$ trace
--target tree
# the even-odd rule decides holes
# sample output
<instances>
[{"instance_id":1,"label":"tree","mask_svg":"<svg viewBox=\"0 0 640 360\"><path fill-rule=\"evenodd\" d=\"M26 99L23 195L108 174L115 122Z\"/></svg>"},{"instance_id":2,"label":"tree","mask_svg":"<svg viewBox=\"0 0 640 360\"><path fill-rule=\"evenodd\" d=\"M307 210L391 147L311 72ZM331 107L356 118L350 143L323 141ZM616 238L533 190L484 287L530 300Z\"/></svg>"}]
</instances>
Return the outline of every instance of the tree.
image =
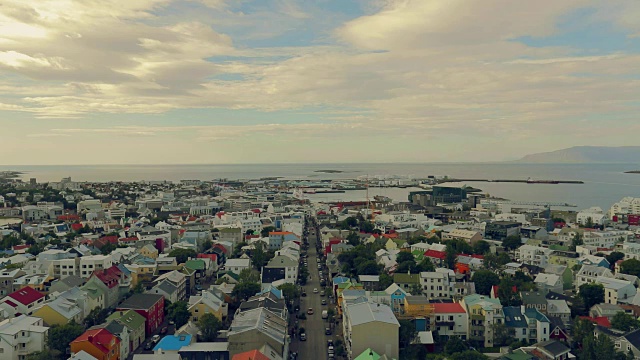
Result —
<instances>
[{"instance_id":1,"label":"tree","mask_svg":"<svg viewBox=\"0 0 640 360\"><path fill-rule=\"evenodd\" d=\"M305 285L307 282L308 277L309 279L309 272L306 266L301 266L299 272L299 281L301 285Z\"/></svg>"},{"instance_id":2,"label":"tree","mask_svg":"<svg viewBox=\"0 0 640 360\"><path fill-rule=\"evenodd\" d=\"M492 287L500 283L500 279L498 275L493 272L489 270L478 270L472 275L471 281L475 283L476 293L484 295L489 295Z\"/></svg>"},{"instance_id":3,"label":"tree","mask_svg":"<svg viewBox=\"0 0 640 360\"><path fill-rule=\"evenodd\" d=\"M387 289L392 283L393 285L393 278L387 274L385 273L384 273L380 275L379 279L379 283L380 289Z\"/></svg>"},{"instance_id":4,"label":"tree","mask_svg":"<svg viewBox=\"0 0 640 360\"><path fill-rule=\"evenodd\" d=\"M609 254L610 255L605 256L606 260L608 261L612 268L614 267L616 262L620 260L624 259L624 253L614 251Z\"/></svg>"},{"instance_id":5,"label":"tree","mask_svg":"<svg viewBox=\"0 0 640 360\"><path fill-rule=\"evenodd\" d=\"M616 329L623 331L630 331L631 329L635 329L639 327L639 321L635 317L624 312L620 311L613 316L611 320L611 326Z\"/></svg>"},{"instance_id":6,"label":"tree","mask_svg":"<svg viewBox=\"0 0 640 360\"><path fill-rule=\"evenodd\" d=\"M362 221L359 225L360 230L365 233L373 233L375 229L375 227L372 222L368 221Z\"/></svg>"},{"instance_id":7,"label":"tree","mask_svg":"<svg viewBox=\"0 0 640 360\"><path fill-rule=\"evenodd\" d=\"M180 264L184 263L190 258L196 258L197 254L194 250L190 249L174 249L176 250L172 250L169 254L169 257L175 257L178 264Z\"/></svg>"},{"instance_id":8,"label":"tree","mask_svg":"<svg viewBox=\"0 0 640 360\"><path fill-rule=\"evenodd\" d=\"M86 327L90 327L96 325L102 324L106 319L109 314L109 310L105 309L101 309L100 307L94 307L88 315L83 321L83 322Z\"/></svg>"},{"instance_id":9,"label":"tree","mask_svg":"<svg viewBox=\"0 0 640 360\"><path fill-rule=\"evenodd\" d=\"M356 270L358 275L375 275L379 274L380 270L380 265L377 264L376 261L372 260L368 260L359 264Z\"/></svg>"},{"instance_id":10,"label":"tree","mask_svg":"<svg viewBox=\"0 0 640 360\"><path fill-rule=\"evenodd\" d=\"M346 239L348 243L349 244L353 246L358 246L356 245L360 244L360 238L357 233L353 232L350 232Z\"/></svg>"},{"instance_id":11,"label":"tree","mask_svg":"<svg viewBox=\"0 0 640 360\"><path fill-rule=\"evenodd\" d=\"M180 328L189 321L191 314L188 309L188 304L183 301L179 301L168 306L168 316L169 320L174 320L176 328Z\"/></svg>"},{"instance_id":12,"label":"tree","mask_svg":"<svg viewBox=\"0 0 640 360\"><path fill-rule=\"evenodd\" d=\"M591 360L614 359L616 358L616 353L615 346L612 340L607 336L601 336L595 337L593 332L585 337L583 341L583 346L579 358L585 360Z\"/></svg>"},{"instance_id":13,"label":"tree","mask_svg":"<svg viewBox=\"0 0 640 360\"><path fill-rule=\"evenodd\" d=\"M454 270L457 258L457 254L455 248L450 244L448 242L445 251L445 263L449 269Z\"/></svg>"},{"instance_id":14,"label":"tree","mask_svg":"<svg viewBox=\"0 0 640 360\"><path fill-rule=\"evenodd\" d=\"M241 283L258 283L260 280L260 274L256 271L252 269L243 269L240 273L238 277L238 282Z\"/></svg>"},{"instance_id":15,"label":"tree","mask_svg":"<svg viewBox=\"0 0 640 360\"><path fill-rule=\"evenodd\" d=\"M45 349L45 350L37 352L27 355L26 360L46 360L59 359L61 354L58 350L50 349Z\"/></svg>"},{"instance_id":16,"label":"tree","mask_svg":"<svg viewBox=\"0 0 640 360\"><path fill-rule=\"evenodd\" d=\"M586 309L591 309L592 306L599 304L604 302L604 288L602 284L596 283L587 283L589 284L584 284L579 287L579 294L583 301Z\"/></svg>"},{"instance_id":17,"label":"tree","mask_svg":"<svg viewBox=\"0 0 640 360\"><path fill-rule=\"evenodd\" d=\"M268 264L268 263L275 255L275 253L269 251L265 251L261 242L254 243L255 248L251 252L251 256L252 262L255 268L259 270L264 266Z\"/></svg>"},{"instance_id":18,"label":"tree","mask_svg":"<svg viewBox=\"0 0 640 360\"><path fill-rule=\"evenodd\" d=\"M246 282L244 283L240 283L235 286L232 293L236 298L237 300L241 301L245 301L256 294L260 292L261 288L260 284L253 282Z\"/></svg>"},{"instance_id":19,"label":"tree","mask_svg":"<svg viewBox=\"0 0 640 360\"><path fill-rule=\"evenodd\" d=\"M503 247L507 250L514 250L520 247L522 244L520 236L516 235L509 235L502 243Z\"/></svg>"},{"instance_id":20,"label":"tree","mask_svg":"<svg viewBox=\"0 0 640 360\"><path fill-rule=\"evenodd\" d=\"M401 263L397 266L396 273L411 273L415 274L419 272L418 270L418 266L416 265L415 261L406 261Z\"/></svg>"},{"instance_id":21,"label":"tree","mask_svg":"<svg viewBox=\"0 0 640 360\"><path fill-rule=\"evenodd\" d=\"M402 263L406 261L411 261L415 263L415 259L413 255L410 252L402 251L396 255L396 261L398 264Z\"/></svg>"},{"instance_id":22,"label":"tree","mask_svg":"<svg viewBox=\"0 0 640 360\"><path fill-rule=\"evenodd\" d=\"M509 277L505 277L501 279L498 288L498 295L501 302L503 306L521 306L522 302L517 291L514 290L514 286L517 289L515 282Z\"/></svg>"},{"instance_id":23,"label":"tree","mask_svg":"<svg viewBox=\"0 0 640 360\"><path fill-rule=\"evenodd\" d=\"M114 251L116 248L115 244L107 243L100 248L102 255L107 255Z\"/></svg>"},{"instance_id":24,"label":"tree","mask_svg":"<svg viewBox=\"0 0 640 360\"><path fill-rule=\"evenodd\" d=\"M417 333L416 327L411 320L400 320L399 323L400 323L399 336L400 347L406 347L410 345L415 338Z\"/></svg>"},{"instance_id":25,"label":"tree","mask_svg":"<svg viewBox=\"0 0 640 360\"><path fill-rule=\"evenodd\" d=\"M508 327L503 323L493 323L491 326L493 330L494 334L494 338L493 340L494 346L504 346L510 343L513 339L509 334Z\"/></svg>"},{"instance_id":26,"label":"tree","mask_svg":"<svg viewBox=\"0 0 640 360\"><path fill-rule=\"evenodd\" d=\"M217 337L219 332L223 327L222 323L214 314L208 313L200 317L197 323L197 327L202 335L202 340L205 342L213 342Z\"/></svg>"},{"instance_id":27,"label":"tree","mask_svg":"<svg viewBox=\"0 0 640 360\"><path fill-rule=\"evenodd\" d=\"M490 250L490 244L486 241L482 240L478 240L473 246L473 253L476 254L482 255L486 253Z\"/></svg>"},{"instance_id":28,"label":"tree","mask_svg":"<svg viewBox=\"0 0 640 360\"><path fill-rule=\"evenodd\" d=\"M288 304L293 304L293 302L300 298L300 292L297 286L293 284L290 283L286 283L279 286L278 289L281 290L284 297L286 299Z\"/></svg>"},{"instance_id":29,"label":"tree","mask_svg":"<svg viewBox=\"0 0 640 360\"><path fill-rule=\"evenodd\" d=\"M261 236L264 237L269 237L269 233L275 231L276 229L275 227L271 226L266 226L268 227L264 227L261 231Z\"/></svg>"},{"instance_id":30,"label":"tree","mask_svg":"<svg viewBox=\"0 0 640 360\"><path fill-rule=\"evenodd\" d=\"M585 227L588 228L593 228L594 225L593 220L591 217L588 217L585 222Z\"/></svg>"},{"instance_id":31,"label":"tree","mask_svg":"<svg viewBox=\"0 0 640 360\"><path fill-rule=\"evenodd\" d=\"M410 289L410 293L413 295L421 295L422 293L422 287L419 285L421 284L412 284Z\"/></svg>"},{"instance_id":32,"label":"tree","mask_svg":"<svg viewBox=\"0 0 640 360\"><path fill-rule=\"evenodd\" d=\"M577 246L583 245L582 235L578 233L576 233L572 239L571 244L569 247L569 248L571 251L575 251Z\"/></svg>"},{"instance_id":33,"label":"tree","mask_svg":"<svg viewBox=\"0 0 640 360\"><path fill-rule=\"evenodd\" d=\"M213 244L214 243L210 240L206 240L203 244L203 252L205 252L210 249L212 248Z\"/></svg>"},{"instance_id":34,"label":"tree","mask_svg":"<svg viewBox=\"0 0 640 360\"><path fill-rule=\"evenodd\" d=\"M458 353L456 353L450 356L450 360L488 360L489 358L485 355L479 352L470 350L469 350Z\"/></svg>"},{"instance_id":35,"label":"tree","mask_svg":"<svg viewBox=\"0 0 640 360\"><path fill-rule=\"evenodd\" d=\"M63 325L55 325L50 328L48 332L47 340L47 344L50 349L55 350L65 355L67 348L71 342L81 335L84 331L82 325L76 323L73 321Z\"/></svg>"},{"instance_id":36,"label":"tree","mask_svg":"<svg viewBox=\"0 0 640 360\"><path fill-rule=\"evenodd\" d=\"M460 338L456 336L451 336L453 337L450 337L448 342L445 344L444 349L445 354L450 355L466 351L467 347L464 343Z\"/></svg>"},{"instance_id":37,"label":"tree","mask_svg":"<svg viewBox=\"0 0 640 360\"><path fill-rule=\"evenodd\" d=\"M418 265L418 271L416 272L431 272L435 271L435 267L429 258L425 257Z\"/></svg>"},{"instance_id":38,"label":"tree","mask_svg":"<svg viewBox=\"0 0 640 360\"><path fill-rule=\"evenodd\" d=\"M620 263L620 272L627 274L638 276L640 276L640 260L634 259L629 259Z\"/></svg>"}]
</instances>

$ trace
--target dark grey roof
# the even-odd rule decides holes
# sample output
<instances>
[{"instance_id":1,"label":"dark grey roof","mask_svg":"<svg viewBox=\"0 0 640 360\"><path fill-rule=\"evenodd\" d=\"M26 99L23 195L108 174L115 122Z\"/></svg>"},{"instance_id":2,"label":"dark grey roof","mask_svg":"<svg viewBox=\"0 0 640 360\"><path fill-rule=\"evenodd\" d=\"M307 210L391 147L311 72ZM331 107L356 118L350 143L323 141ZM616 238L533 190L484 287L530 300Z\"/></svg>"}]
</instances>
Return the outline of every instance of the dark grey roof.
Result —
<instances>
[{"instance_id":1,"label":"dark grey roof","mask_svg":"<svg viewBox=\"0 0 640 360\"><path fill-rule=\"evenodd\" d=\"M567 324L565 324L563 320L559 317L553 316L547 316L550 321L551 325L550 328L552 332L555 328L559 328L565 332L567 331Z\"/></svg>"},{"instance_id":2,"label":"dark grey roof","mask_svg":"<svg viewBox=\"0 0 640 360\"><path fill-rule=\"evenodd\" d=\"M638 349L640 349L640 329L637 329L624 335L624 336L632 345Z\"/></svg>"},{"instance_id":3,"label":"dark grey roof","mask_svg":"<svg viewBox=\"0 0 640 360\"><path fill-rule=\"evenodd\" d=\"M529 292L521 291L520 293L521 299L522 297L523 304L527 305L530 304L547 304L546 298L544 293L540 292Z\"/></svg>"},{"instance_id":4,"label":"dark grey roof","mask_svg":"<svg viewBox=\"0 0 640 360\"><path fill-rule=\"evenodd\" d=\"M84 280L78 276L72 275L60 280L63 283L70 287L79 287L84 284Z\"/></svg>"},{"instance_id":5,"label":"dark grey roof","mask_svg":"<svg viewBox=\"0 0 640 360\"><path fill-rule=\"evenodd\" d=\"M565 353L570 351L570 348L569 348L565 345L557 341L553 340L549 340L549 341L542 342L537 344L536 346L542 348L543 348L548 352L555 356L558 356Z\"/></svg>"},{"instance_id":6,"label":"dark grey roof","mask_svg":"<svg viewBox=\"0 0 640 360\"><path fill-rule=\"evenodd\" d=\"M524 315L523 315L519 306L515 306L511 307L504 307L503 310L505 318L505 324L507 327L520 328L524 328L528 327L527 321L525 319Z\"/></svg>"},{"instance_id":7,"label":"dark grey roof","mask_svg":"<svg viewBox=\"0 0 640 360\"><path fill-rule=\"evenodd\" d=\"M545 295L546 299L553 300L564 300L570 303L573 301L573 298L556 292L550 291Z\"/></svg>"},{"instance_id":8,"label":"dark grey roof","mask_svg":"<svg viewBox=\"0 0 640 360\"><path fill-rule=\"evenodd\" d=\"M285 279L285 269L283 268L272 268L264 267L262 273L262 277L261 281L263 284L267 284L275 282L275 281Z\"/></svg>"},{"instance_id":9,"label":"dark grey roof","mask_svg":"<svg viewBox=\"0 0 640 360\"><path fill-rule=\"evenodd\" d=\"M117 308L124 309L149 309L155 304L162 299L164 299L162 295L154 294L135 294L121 303Z\"/></svg>"},{"instance_id":10,"label":"dark grey roof","mask_svg":"<svg viewBox=\"0 0 640 360\"><path fill-rule=\"evenodd\" d=\"M285 299L278 299L275 295L270 292L264 294L251 297L248 301L241 303L240 308L241 311L245 311L258 308L265 308L272 311L279 313L286 309L286 304Z\"/></svg>"},{"instance_id":11,"label":"dark grey roof","mask_svg":"<svg viewBox=\"0 0 640 360\"><path fill-rule=\"evenodd\" d=\"M178 288L169 281L167 280L165 280L160 283L161 284L156 285L157 288L163 291L167 294L171 294L175 292Z\"/></svg>"}]
</instances>

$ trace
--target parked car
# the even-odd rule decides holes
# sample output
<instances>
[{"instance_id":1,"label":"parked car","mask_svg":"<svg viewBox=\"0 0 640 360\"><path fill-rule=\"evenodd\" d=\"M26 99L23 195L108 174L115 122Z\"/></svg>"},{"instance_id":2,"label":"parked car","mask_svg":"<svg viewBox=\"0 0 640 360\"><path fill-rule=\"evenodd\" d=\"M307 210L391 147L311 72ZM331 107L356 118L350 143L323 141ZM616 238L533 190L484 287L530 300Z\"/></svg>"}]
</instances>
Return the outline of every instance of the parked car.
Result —
<instances>
[{"instance_id":1,"label":"parked car","mask_svg":"<svg viewBox=\"0 0 640 360\"><path fill-rule=\"evenodd\" d=\"M300 336L300 341L306 341L306 333L301 333Z\"/></svg>"},{"instance_id":2,"label":"parked car","mask_svg":"<svg viewBox=\"0 0 640 360\"><path fill-rule=\"evenodd\" d=\"M154 346L153 342L149 342L144 346L144 350L152 350Z\"/></svg>"},{"instance_id":3,"label":"parked car","mask_svg":"<svg viewBox=\"0 0 640 360\"><path fill-rule=\"evenodd\" d=\"M153 343L157 343L160 339L160 336L158 335L153 335L151 340L152 340Z\"/></svg>"},{"instance_id":4,"label":"parked car","mask_svg":"<svg viewBox=\"0 0 640 360\"><path fill-rule=\"evenodd\" d=\"M319 292L317 288L314 288L313 291L313 293L318 293Z\"/></svg>"},{"instance_id":5,"label":"parked car","mask_svg":"<svg viewBox=\"0 0 640 360\"><path fill-rule=\"evenodd\" d=\"M325 299L322 299L321 304L322 305L327 305L327 303Z\"/></svg>"},{"instance_id":6,"label":"parked car","mask_svg":"<svg viewBox=\"0 0 640 360\"><path fill-rule=\"evenodd\" d=\"M314 312L313 308L308 308L307 313L309 315L315 314L314 313Z\"/></svg>"},{"instance_id":7,"label":"parked car","mask_svg":"<svg viewBox=\"0 0 640 360\"><path fill-rule=\"evenodd\" d=\"M333 346L333 341L332 339L328 339L327 341L327 345L329 346Z\"/></svg>"},{"instance_id":8,"label":"parked car","mask_svg":"<svg viewBox=\"0 0 640 360\"><path fill-rule=\"evenodd\" d=\"M331 335L331 329L329 328L325 328L325 335Z\"/></svg>"},{"instance_id":9,"label":"parked car","mask_svg":"<svg viewBox=\"0 0 640 360\"><path fill-rule=\"evenodd\" d=\"M165 334L168 332L168 328L166 326L162 328L160 332L160 334L164 335Z\"/></svg>"}]
</instances>

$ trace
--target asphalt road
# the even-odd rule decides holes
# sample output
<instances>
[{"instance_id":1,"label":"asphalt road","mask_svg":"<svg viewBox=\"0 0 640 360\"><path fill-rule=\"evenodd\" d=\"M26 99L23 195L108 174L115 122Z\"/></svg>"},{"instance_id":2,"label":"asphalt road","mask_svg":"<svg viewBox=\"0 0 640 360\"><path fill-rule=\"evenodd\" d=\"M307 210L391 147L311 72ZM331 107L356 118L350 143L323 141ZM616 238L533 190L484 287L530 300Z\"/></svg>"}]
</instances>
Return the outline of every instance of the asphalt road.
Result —
<instances>
[{"instance_id":1,"label":"asphalt road","mask_svg":"<svg viewBox=\"0 0 640 360\"><path fill-rule=\"evenodd\" d=\"M304 287L307 297L301 297L301 310L306 312L309 308L313 308L315 314L307 316L307 320L300 320L301 326L305 328L307 339L306 341L299 341L298 337L293 346L299 353L298 359L322 359L328 357L327 348L327 340L334 337L325 335L325 328L329 325L321 316L322 310L328 310L328 305L321 305L321 299L329 300L328 298L320 296L321 289L319 278L319 271L317 267L317 261L318 255L316 249L316 243L318 240L316 234L311 230L309 234L309 247L307 251L308 259L309 271L311 278ZM318 289L319 293L315 294L313 292L314 287Z\"/></svg>"}]
</instances>

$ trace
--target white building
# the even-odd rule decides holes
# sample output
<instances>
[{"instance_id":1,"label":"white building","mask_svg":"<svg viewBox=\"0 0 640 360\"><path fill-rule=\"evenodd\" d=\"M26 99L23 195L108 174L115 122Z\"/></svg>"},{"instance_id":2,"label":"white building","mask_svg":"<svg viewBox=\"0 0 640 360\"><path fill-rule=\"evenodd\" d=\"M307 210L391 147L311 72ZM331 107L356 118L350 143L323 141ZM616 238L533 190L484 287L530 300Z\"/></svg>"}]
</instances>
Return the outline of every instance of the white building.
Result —
<instances>
[{"instance_id":1,"label":"white building","mask_svg":"<svg viewBox=\"0 0 640 360\"><path fill-rule=\"evenodd\" d=\"M603 225L606 219L606 215L602 209L598 207L593 207L580 211L577 215L576 222L581 225L586 225L590 219L592 224L597 225Z\"/></svg>"},{"instance_id":2,"label":"white building","mask_svg":"<svg viewBox=\"0 0 640 360\"><path fill-rule=\"evenodd\" d=\"M109 255L94 255L90 256L84 256L80 258L80 272L79 277L87 279L92 275L95 270L101 270L109 268L113 265L112 257Z\"/></svg>"},{"instance_id":3,"label":"white building","mask_svg":"<svg viewBox=\"0 0 640 360\"><path fill-rule=\"evenodd\" d=\"M449 298L454 295L455 273L449 269L439 268L432 272L420 272L420 285L425 296L430 299L441 298Z\"/></svg>"},{"instance_id":4,"label":"white building","mask_svg":"<svg viewBox=\"0 0 640 360\"><path fill-rule=\"evenodd\" d=\"M634 297L636 293L636 289L632 282L626 280L610 278L608 277L600 276L596 278L596 283L599 283L603 285L605 294L605 303L611 304L626 303L630 302Z\"/></svg>"},{"instance_id":5,"label":"white building","mask_svg":"<svg viewBox=\"0 0 640 360\"><path fill-rule=\"evenodd\" d=\"M610 209L609 213L611 217L619 215L623 215L640 214L640 198L628 197L624 197L618 202L613 204Z\"/></svg>"},{"instance_id":6,"label":"white building","mask_svg":"<svg viewBox=\"0 0 640 360\"><path fill-rule=\"evenodd\" d=\"M23 315L5 320L0 323L0 352L0 357L4 360L24 360L28 355L44 350L49 327L44 326L44 321L40 318Z\"/></svg>"},{"instance_id":7,"label":"white building","mask_svg":"<svg viewBox=\"0 0 640 360\"><path fill-rule=\"evenodd\" d=\"M444 337L443 339L448 339L454 336L458 337L464 341L469 337L469 315L460 303L433 303L433 315L435 318L435 326L439 336Z\"/></svg>"},{"instance_id":8,"label":"white building","mask_svg":"<svg viewBox=\"0 0 640 360\"><path fill-rule=\"evenodd\" d=\"M225 267L226 271L230 271L238 275L243 271L241 270L250 269L251 269L251 260L247 258L240 258L238 259L228 259L225 264Z\"/></svg>"},{"instance_id":9,"label":"white building","mask_svg":"<svg viewBox=\"0 0 640 360\"><path fill-rule=\"evenodd\" d=\"M612 248L616 243L628 240L632 233L627 231L585 231L583 235L583 239L584 245L589 245L602 248Z\"/></svg>"},{"instance_id":10,"label":"white building","mask_svg":"<svg viewBox=\"0 0 640 360\"><path fill-rule=\"evenodd\" d=\"M370 348L379 354L384 354L391 358L399 358L399 323L389 306L365 302L351 304L346 303L344 307L343 318L343 331L347 353L351 359L357 356L367 349Z\"/></svg>"},{"instance_id":11,"label":"white building","mask_svg":"<svg viewBox=\"0 0 640 360\"><path fill-rule=\"evenodd\" d=\"M613 278L612 271L604 267L597 266L591 265L583 265L576 275L576 278L574 284L577 290L582 285L588 283L592 283L597 282L601 278Z\"/></svg>"},{"instance_id":12,"label":"white building","mask_svg":"<svg viewBox=\"0 0 640 360\"><path fill-rule=\"evenodd\" d=\"M544 267L548 264L549 257L553 250L546 248L529 245L524 244L515 250L515 260L520 263Z\"/></svg>"}]
</instances>

